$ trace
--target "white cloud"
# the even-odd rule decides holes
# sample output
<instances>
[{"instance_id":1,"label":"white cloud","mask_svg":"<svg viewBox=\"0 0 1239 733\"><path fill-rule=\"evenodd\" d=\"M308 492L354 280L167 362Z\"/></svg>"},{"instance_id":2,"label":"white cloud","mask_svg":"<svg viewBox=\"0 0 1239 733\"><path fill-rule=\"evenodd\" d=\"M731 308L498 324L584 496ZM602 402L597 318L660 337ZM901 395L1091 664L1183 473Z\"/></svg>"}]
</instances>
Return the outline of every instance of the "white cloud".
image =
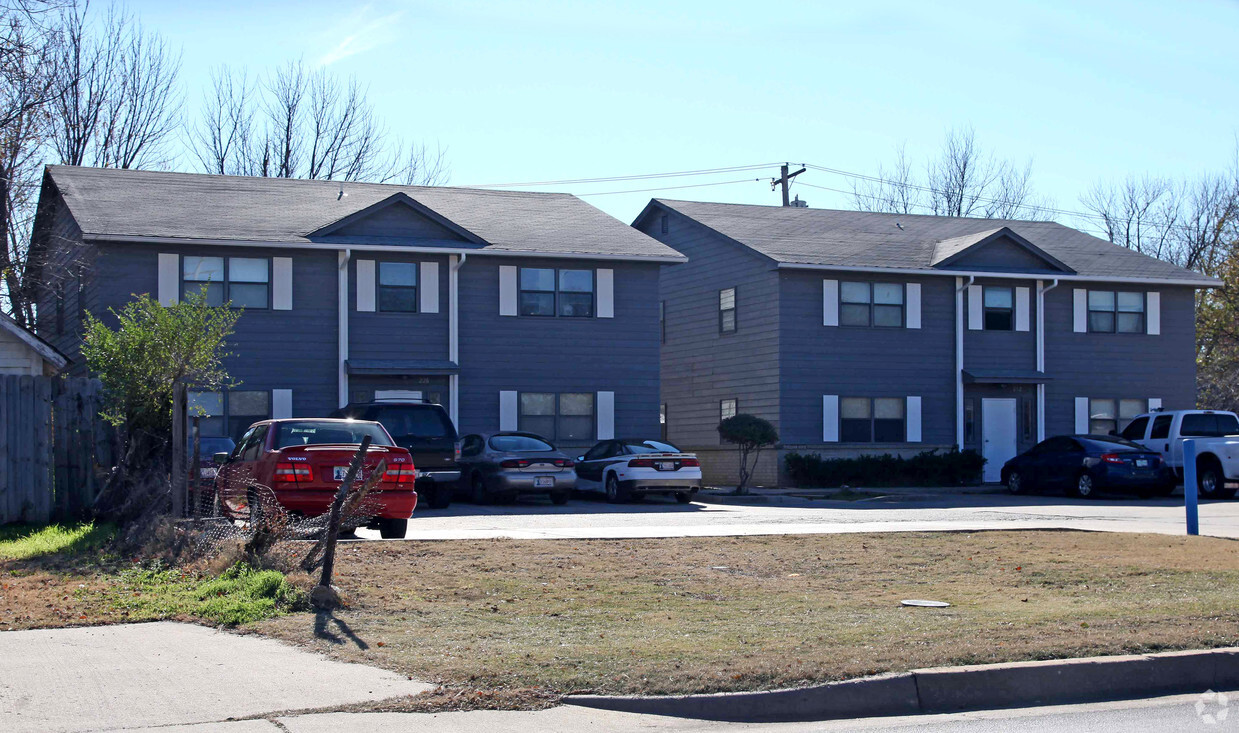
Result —
<instances>
[{"instance_id":1,"label":"white cloud","mask_svg":"<svg viewBox=\"0 0 1239 733\"><path fill-rule=\"evenodd\" d=\"M366 5L359 9L331 32L334 37L344 36L336 45L319 58L319 65L326 66L373 49L396 40L398 36L398 22L406 11L402 10L374 17L370 6Z\"/></svg>"}]
</instances>

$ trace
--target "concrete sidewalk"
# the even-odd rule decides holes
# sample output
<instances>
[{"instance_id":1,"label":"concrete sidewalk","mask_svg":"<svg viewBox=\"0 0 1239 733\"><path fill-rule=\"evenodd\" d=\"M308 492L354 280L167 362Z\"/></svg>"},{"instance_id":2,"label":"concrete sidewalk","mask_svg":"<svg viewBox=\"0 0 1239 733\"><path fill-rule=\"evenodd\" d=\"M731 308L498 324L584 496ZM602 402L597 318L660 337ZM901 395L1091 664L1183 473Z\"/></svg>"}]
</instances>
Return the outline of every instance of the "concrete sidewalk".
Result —
<instances>
[{"instance_id":1,"label":"concrete sidewalk","mask_svg":"<svg viewBox=\"0 0 1239 733\"><path fill-rule=\"evenodd\" d=\"M268 639L224 633L196 625L162 622L98 627L2 632L0 638L0 729L6 733L72 732L206 723L291 709L310 709L417 694L433 687L388 671L355 664L344 664ZM204 726L193 730L275 731L267 721L244 721L221 727Z\"/></svg>"}]
</instances>

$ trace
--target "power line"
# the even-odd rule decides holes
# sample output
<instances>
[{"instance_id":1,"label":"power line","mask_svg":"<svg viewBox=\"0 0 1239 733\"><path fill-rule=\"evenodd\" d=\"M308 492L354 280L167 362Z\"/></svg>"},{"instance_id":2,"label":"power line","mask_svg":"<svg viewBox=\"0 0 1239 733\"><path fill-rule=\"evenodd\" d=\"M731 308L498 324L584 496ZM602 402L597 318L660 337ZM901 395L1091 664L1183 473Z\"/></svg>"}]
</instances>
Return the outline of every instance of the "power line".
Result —
<instances>
[{"instance_id":1,"label":"power line","mask_svg":"<svg viewBox=\"0 0 1239 733\"><path fill-rule=\"evenodd\" d=\"M748 178L726 181L676 186L668 186L655 188L586 193L575 194L580 197L636 193L653 192L724 185L749 182L760 182L766 180L762 178L746 179Z\"/></svg>"},{"instance_id":2,"label":"power line","mask_svg":"<svg viewBox=\"0 0 1239 733\"><path fill-rule=\"evenodd\" d=\"M467 188L491 188L581 184L680 177L744 171L761 169L780 165L776 162L762 164L659 173L618 176L554 180L516 183L502 183L465 186Z\"/></svg>"}]
</instances>

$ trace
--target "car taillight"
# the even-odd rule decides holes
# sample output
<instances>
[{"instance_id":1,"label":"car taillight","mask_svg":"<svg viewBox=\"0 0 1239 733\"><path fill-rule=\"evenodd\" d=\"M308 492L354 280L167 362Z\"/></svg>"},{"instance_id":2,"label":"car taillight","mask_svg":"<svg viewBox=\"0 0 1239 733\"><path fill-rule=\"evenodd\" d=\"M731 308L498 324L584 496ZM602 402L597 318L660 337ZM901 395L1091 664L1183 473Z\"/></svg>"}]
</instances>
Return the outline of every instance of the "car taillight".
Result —
<instances>
[{"instance_id":1,"label":"car taillight","mask_svg":"<svg viewBox=\"0 0 1239 733\"><path fill-rule=\"evenodd\" d=\"M458 441L454 445L454 460L459 461L462 457L462 443Z\"/></svg>"},{"instance_id":2,"label":"car taillight","mask_svg":"<svg viewBox=\"0 0 1239 733\"><path fill-rule=\"evenodd\" d=\"M302 465L286 462L277 463L273 476L274 482L292 483L307 482L311 482L311 471L308 465Z\"/></svg>"},{"instance_id":3,"label":"car taillight","mask_svg":"<svg viewBox=\"0 0 1239 733\"><path fill-rule=\"evenodd\" d=\"M1115 464L1123 464L1125 463L1119 454L1110 453L1100 455L1100 460L1106 463Z\"/></svg>"},{"instance_id":4,"label":"car taillight","mask_svg":"<svg viewBox=\"0 0 1239 733\"><path fill-rule=\"evenodd\" d=\"M554 459L553 463L555 466L563 468L572 468L575 466L575 462L570 459Z\"/></svg>"},{"instance_id":5,"label":"car taillight","mask_svg":"<svg viewBox=\"0 0 1239 733\"><path fill-rule=\"evenodd\" d=\"M695 458L686 458L681 460L681 467L699 467L700 465L699 459Z\"/></svg>"},{"instance_id":6,"label":"car taillight","mask_svg":"<svg viewBox=\"0 0 1239 733\"><path fill-rule=\"evenodd\" d=\"M386 468L383 479L384 483L411 484L415 482L416 476L416 472L415 467L411 464L395 464Z\"/></svg>"},{"instance_id":7,"label":"car taillight","mask_svg":"<svg viewBox=\"0 0 1239 733\"><path fill-rule=\"evenodd\" d=\"M652 459L642 458L628 460L628 467L634 467L653 468L655 464Z\"/></svg>"},{"instance_id":8,"label":"car taillight","mask_svg":"<svg viewBox=\"0 0 1239 733\"><path fill-rule=\"evenodd\" d=\"M524 468L532 464L529 459L508 459L501 462L500 465L503 468Z\"/></svg>"}]
</instances>

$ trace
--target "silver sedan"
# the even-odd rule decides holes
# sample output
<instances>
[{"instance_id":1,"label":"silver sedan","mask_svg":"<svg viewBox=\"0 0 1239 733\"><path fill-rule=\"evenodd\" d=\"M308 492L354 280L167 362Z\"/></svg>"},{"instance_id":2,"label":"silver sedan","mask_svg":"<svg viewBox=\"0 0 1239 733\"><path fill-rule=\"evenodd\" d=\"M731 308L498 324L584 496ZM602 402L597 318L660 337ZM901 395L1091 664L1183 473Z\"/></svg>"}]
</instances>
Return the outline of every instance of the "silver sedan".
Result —
<instances>
[{"instance_id":1,"label":"silver sedan","mask_svg":"<svg viewBox=\"0 0 1239 733\"><path fill-rule=\"evenodd\" d=\"M575 462L545 439L532 433L512 432L499 432L490 434L470 434L462 439L461 457L458 462L462 472L461 485L474 503L511 502L519 494L536 493L547 494L554 504L565 504L576 484Z\"/></svg>"}]
</instances>

